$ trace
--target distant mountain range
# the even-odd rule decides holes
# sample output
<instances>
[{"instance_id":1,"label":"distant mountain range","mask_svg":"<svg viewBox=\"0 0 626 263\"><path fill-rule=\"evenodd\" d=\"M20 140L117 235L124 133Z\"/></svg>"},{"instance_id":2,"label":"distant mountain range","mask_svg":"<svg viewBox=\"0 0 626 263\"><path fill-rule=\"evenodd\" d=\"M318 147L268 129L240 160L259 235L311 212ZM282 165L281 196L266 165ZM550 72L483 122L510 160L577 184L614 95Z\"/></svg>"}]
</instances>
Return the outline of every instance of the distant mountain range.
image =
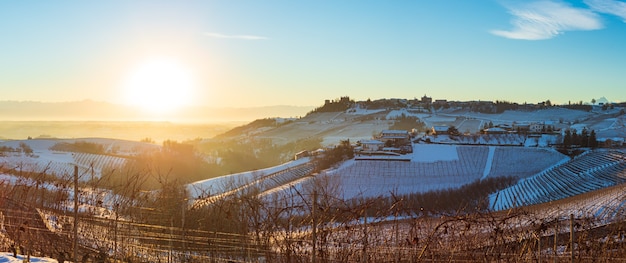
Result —
<instances>
[{"instance_id":1,"label":"distant mountain range","mask_svg":"<svg viewBox=\"0 0 626 263\"><path fill-rule=\"evenodd\" d=\"M314 108L313 106L288 106L282 105L257 107L235 108L190 107L182 109L175 113L157 115L148 113L130 106L87 100L82 101L53 103L45 102L23 101L0 101L0 121L153 121L208 122L246 122L261 118L276 117L298 117L303 116Z\"/></svg>"}]
</instances>

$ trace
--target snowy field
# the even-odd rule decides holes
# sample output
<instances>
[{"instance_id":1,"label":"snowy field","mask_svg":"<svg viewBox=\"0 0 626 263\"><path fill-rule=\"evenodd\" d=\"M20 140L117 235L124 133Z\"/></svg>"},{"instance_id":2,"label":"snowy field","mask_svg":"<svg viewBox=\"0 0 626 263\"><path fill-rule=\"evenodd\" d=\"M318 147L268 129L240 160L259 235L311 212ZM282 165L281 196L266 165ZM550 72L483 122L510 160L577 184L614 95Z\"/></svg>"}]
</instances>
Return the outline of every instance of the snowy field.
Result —
<instances>
[{"instance_id":1,"label":"snowy field","mask_svg":"<svg viewBox=\"0 0 626 263\"><path fill-rule=\"evenodd\" d=\"M343 199L348 199L358 197L369 197L388 196L392 193L397 194L421 193L429 191L456 188L490 176L513 176L521 178L533 175L569 158L553 150L541 148L482 146L438 145L436 144L413 144L414 152L407 157L411 161L373 160L349 160L338 167L326 172ZM303 180L298 189L311 188L312 180Z\"/></svg>"},{"instance_id":2,"label":"snowy field","mask_svg":"<svg viewBox=\"0 0 626 263\"><path fill-rule=\"evenodd\" d=\"M41 173L45 171L47 174L54 175L58 177L65 177L72 176L74 171L74 166L78 167L80 180L89 180L93 178L99 178L106 169L117 168L122 167L126 162L125 156L131 156L144 151L152 150L161 146L154 144L114 139L100 138L83 138L79 139L46 139L16 140L0 141L0 147L10 147L15 149L19 149L21 143L28 145L33 151L32 155L28 156L22 153L16 153L8 152L0 156L0 166L11 169L27 172ZM59 143L75 143L78 142L85 142L98 144L103 146L106 153L110 153L112 155L104 155L84 153L76 153L56 151L50 150L51 147Z\"/></svg>"},{"instance_id":3,"label":"snowy field","mask_svg":"<svg viewBox=\"0 0 626 263\"><path fill-rule=\"evenodd\" d=\"M238 187L252 182L264 176L277 173L288 170L291 168L302 165L310 161L308 157L300 159L272 167L258 170L239 173L212 178L192 183L187 185L187 188L192 198L196 198L211 195L220 194L234 189Z\"/></svg>"},{"instance_id":4,"label":"snowy field","mask_svg":"<svg viewBox=\"0 0 626 263\"><path fill-rule=\"evenodd\" d=\"M343 112L329 112L313 113L287 124L275 128L267 129L253 134L258 137L272 139L273 143L282 144L302 138L321 138L323 147L337 144L342 140L348 139L354 141L369 139L375 134L387 129L393 124L393 120L403 115L417 117L429 128L436 126L448 126L453 125L462 133L478 134L485 125L491 123L495 125L503 124L510 125L514 123L529 123L533 122L550 123L558 128L579 127L585 127L596 130L599 138L605 138L626 137L626 129L624 129L624 116L615 117L619 109L595 112L590 112L554 107L529 111L507 111L497 114L487 114L475 112L464 109L453 108L428 112L424 109L403 108L390 110L382 109L369 110L360 108L358 106ZM531 139L522 141L520 145L545 147L552 143L544 140Z\"/></svg>"},{"instance_id":5,"label":"snowy field","mask_svg":"<svg viewBox=\"0 0 626 263\"><path fill-rule=\"evenodd\" d=\"M577 157L568 162L564 162L556 165L542 172L519 181L517 184L497 192L490 195L490 207L494 210L504 210L516 207L538 204L554 201L621 184L626 182L626 156L625 152L610 150L598 150Z\"/></svg>"},{"instance_id":6,"label":"snowy field","mask_svg":"<svg viewBox=\"0 0 626 263\"><path fill-rule=\"evenodd\" d=\"M34 153L49 151L49 148L58 143L66 143L85 142L103 145L105 152L110 152L122 155L131 155L143 151L156 148L161 146L148 143L116 139L102 138L81 138L77 139L43 139L21 140L10 140L0 141L0 146L6 146L14 148L18 148L20 143L24 143L31 147L36 152Z\"/></svg>"},{"instance_id":7,"label":"snowy field","mask_svg":"<svg viewBox=\"0 0 626 263\"><path fill-rule=\"evenodd\" d=\"M0 252L0 263L20 263L25 262L26 257L22 255L17 255L17 257L13 257L13 254L5 252ZM43 257L31 257L29 262L36 263L58 263L58 261L54 259Z\"/></svg>"},{"instance_id":8,"label":"snowy field","mask_svg":"<svg viewBox=\"0 0 626 263\"><path fill-rule=\"evenodd\" d=\"M404 115L404 116L409 117L409 116L413 117L417 117L421 119L424 118L428 117L431 115L428 113L426 113L408 109L404 108L405 109L395 110L391 110L386 116L386 120L396 119Z\"/></svg>"},{"instance_id":9,"label":"snowy field","mask_svg":"<svg viewBox=\"0 0 626 263\"><path fill-rule=\"evenodd\" d=\"M623 218L626 214L626 184L621 184L615 186L591 192L574 197L548 203L550 205L543 205L536 208L544 215L548 218L566 218L570 213L579 218L592 217L602 223L609 223L616 219Z\"/></svg>"},{"instance_id":10,"label":"snowy field","mask_svg":"<svg viewBox=\"0 0 626 263\"><path fill-rule=\"evenodd\" d=\"M509 135L464 137L461 142L440 135L441 144L413 144L413 153L402 157L406 161L390 160L350 160L317 176L330 178L327 183L345 199L360 197L375 197L454 188L488 177L513 176L521 179L517 184L490 196L490 205L493 210L504 210L521 206L543 204L542 213L549 217L559 217L572 213L578 217L589 216L608 219L623 215L626 208L625 184L626 180L626 158L623 151L598 151L572 159L544 146L554 143L556 139L547 137L533 138ZM626 137L625 116L609 117L593 113L554 108L532 112L507 111L501 114L484 114L449 110L432 114L408 110L369 110L359 109L347 112L314 114L305 120L296 120L283 126L290 129L267 129L259 131L258 135L283 141L293 138L321 137L324 145L332 145L346 139L353 141L370 138L375 133L388 128L392 119L403 115L418 117L429 125L456 125L460 132L474 132L488 122L503 123L536 121L567 122L577 129L595 129L600 137ZM0 166L37 172L46 171L62 176L72 174L74 165L78 166L83 180L92 175L99 176L104 167L124 165L125 158L119 157L159 146L135 142L95 138L91 139L1 141L0 145L19 149L19 142L27 143L34 151L32 157L11 153L0 157ZM191 200L234 190L273 175L271 185L257 184L263 186L263 196L293 196L296 189L300 193L314 188L315 177L291 173L309 161L305 158L273 167L204 180L188 185ZM115 152L116 156L71 153L50 151L50 147L59 142L71 142L86 141L105 145L106 151ZM33 181L20 181L16 176L0 175L0 183L21 184L33 184ZM0 262L23 262L21 257L15 258L7 253L0 253ZM57 262L53 259L32 257L30 262ZM83 212L89 209L89 203L80 207ZM109 198L102 198L106 207ZM50 184L41 187L55 189ZM483 144L474 146L461 144Z\"/></svg>"},{"instance_id":11,"label":"snowy field","mask_svg":"<svg viewBox=\"0 0 626 263\"><path fill-rule=\"evenodd\" d=\"M440 161L455 161L459 160L457 146L453 145L442 145L420 144L413 144L413 153L411 154L412 158L411 157L412 162L423 163L435 162Z\"/></svg>"},{"instance_id":12,"label":"snowy field","mask_svg":"<svg viewBox=\"0 0 626 263\"><path fill-rule=\"evenodd\" d=\"M540 122L549 121L558 122L562 120L566 122L573 122L578 120L582 120L594 115L594 113L576 110L571 110L557 107L553 107L548 109L542 109L531 111L511 111L507 110L502 113L494 114L489 114L467 111L469 110L460 110L452 109L441 111L441 114L461 116L477 119L488 120L493 121L495 125L498 123L525 122L531 121L534 122Z\"/></svg>"},{"instance_id":13,"label":"snowy field","mask_svg":"<svg viewBox=\"0 0 626 263\"><path fill-rule=\"evenodd\" d=\"M152 147L136 143L129 143L125 141L102 139L60 140L38 140L2 141L0 145L15 148L19 148L19 144L23 143L31 147L33 151L32 155L28 156L21 153L7 153L3 156L0 156L0 166L26 172L32 172L39 173L43 172L60 177L72 176L74 170L74 166L78 166L81 180L87 180L93 177L100 177L102 172L106 168L115 168L123 166L126 162L126 158L108 155L102 155L83 153L77 153L63 152L50 150L51 147L58 143L65 142L72 143L78 141L87 141L99 143L106 146L109 150L115 149L120 152L124 151L125 155L140 150L136 147Z\"/></svg>"}]
</instances>

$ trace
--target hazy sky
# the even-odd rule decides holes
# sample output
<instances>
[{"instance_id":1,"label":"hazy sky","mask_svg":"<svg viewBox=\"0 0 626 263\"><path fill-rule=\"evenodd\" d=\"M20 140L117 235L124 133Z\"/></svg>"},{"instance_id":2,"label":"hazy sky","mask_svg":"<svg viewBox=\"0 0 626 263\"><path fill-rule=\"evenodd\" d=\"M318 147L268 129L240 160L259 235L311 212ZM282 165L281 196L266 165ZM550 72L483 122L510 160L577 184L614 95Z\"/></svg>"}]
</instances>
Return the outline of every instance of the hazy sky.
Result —
<instances>
[{"instance_id":1,"label":"hazy sky","mask_svg":"<svg viewBox=\"0 0 626 263\"><path fill-rule=\"evenodd\" d=\"M209 106L320 105L325 100L347 95L358 100L385 98L411 98L425 95L452 100L504 100L533 103L549 99L554 102L585 101L604 96L613 101L626 101L626 1L600 0L570 1L421 0L409 1L330 0L326 1L153 1L7 1L0 1L0 100L61 102L89 99L117 103L128 103L129 78L133 78L148 61L162 60L185 76L157 80L172 94L181 89L178 85L192 85L184 103ZM146 69L147 74L169 75Z\"/></svg>"}]
</instances>

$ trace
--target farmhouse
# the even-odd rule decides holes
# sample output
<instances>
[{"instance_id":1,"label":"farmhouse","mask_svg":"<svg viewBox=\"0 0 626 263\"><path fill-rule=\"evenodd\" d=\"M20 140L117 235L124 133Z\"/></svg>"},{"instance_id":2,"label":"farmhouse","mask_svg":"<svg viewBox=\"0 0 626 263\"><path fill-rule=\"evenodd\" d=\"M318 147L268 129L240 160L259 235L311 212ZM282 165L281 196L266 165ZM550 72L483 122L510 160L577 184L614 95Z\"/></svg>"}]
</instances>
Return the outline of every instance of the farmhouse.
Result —
<instances>
[{"instance_id":1,"label":"farmhouse","mask_svg":"<svg viewBox=\"0 0 626 263\"><path fill-rule=\"evenodd\" d=\"M379 138L380 141L386 142L390 141L396 144L405 144L409 142L410 140L410 135L408 131L404 130L383 130L380 135Z\"/></svg>"},{"instance_id":2,"label":"farmhouse","mask_svg":"<svg viewBox=\"0 0 626 263\"><path fill-rule=\"evenodd\" d=\"M518 123L514 122L512 128L517 131L520 132L529 132L530 130L530 124L528 123Z\"/></svg>"},{"instance_id":3,"label":"farmhouse","mask_svg":"<svg viewBox=\"0 0 626 263\"><path fill-rule=\"evenodd\" d=\"M377 140L363 140L362 142L361 140L362 150L368 152L374 151L378 151L382 150L385 144L384 142Z\"/></svg>"},{"instance_id":4,"label":"farmhouse","mask_svg":"<svg viewBox=\"0 0 626 263\"><path fill-rule=\"evenodd\" d=\"M541 123L536 122L529 124L529 131L535 133L540 133L548 131L553 131L554 129L554 124L553 126L552 122L545 122Z\"/></svg>"}]
</instances>

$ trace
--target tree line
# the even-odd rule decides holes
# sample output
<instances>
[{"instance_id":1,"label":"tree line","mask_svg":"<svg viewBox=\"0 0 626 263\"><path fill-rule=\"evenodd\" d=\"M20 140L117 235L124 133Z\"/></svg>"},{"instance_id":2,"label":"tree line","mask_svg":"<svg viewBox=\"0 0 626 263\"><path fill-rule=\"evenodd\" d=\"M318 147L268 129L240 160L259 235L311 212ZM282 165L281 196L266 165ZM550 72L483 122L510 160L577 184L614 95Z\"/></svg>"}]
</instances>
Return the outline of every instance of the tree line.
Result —
<instances>
[{"instance_id":1,"label":"tree line","mask_svg":"<svg viewBox=\"0 0 626 263\"><path fill-rule=\"evenodd\" d=\"M591 133L585 128L579 133L574 129L567 129L564 134L563 141L563 145L565 148L578 147L588 147L595 148L599 146L595 130L591 130Z\"/></svg>"}]
</instances>

